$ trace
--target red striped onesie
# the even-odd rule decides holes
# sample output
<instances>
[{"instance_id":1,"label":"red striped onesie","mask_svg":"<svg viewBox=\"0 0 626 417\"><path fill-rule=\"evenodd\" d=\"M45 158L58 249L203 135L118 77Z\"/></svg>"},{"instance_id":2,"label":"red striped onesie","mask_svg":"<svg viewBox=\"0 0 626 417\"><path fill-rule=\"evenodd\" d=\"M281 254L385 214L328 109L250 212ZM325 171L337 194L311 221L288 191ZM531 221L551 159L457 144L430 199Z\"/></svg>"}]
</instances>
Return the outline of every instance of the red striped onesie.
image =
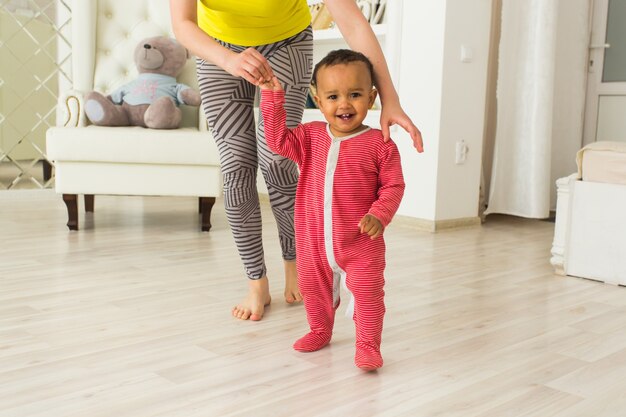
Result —
<instances>
[{"instance_id":1,"label":"red striped onesie","mask_svg":"<svg viewBox=\"0 0 626 417\"><path fill-rule=\"evenodd\" d=\"M373 369L382 366L380 351L381 335L385 310L384 295L385 242L382 236L372 241L366 233L361 233L357 223L368 213L379 219L384 227L388 225L399 206L405 188L399 153L393 141L384 142L381 131L369 128L354 135L334 138L325 122L313 122L299 125L293 129L287 129L283 91L262 90L261 110L264 121L265 137L271 150L296 162L300 169L295 205L295 227L298 280L311 332L296 342L294 348L301 351L315 351L328 344L332 335L335 312L339 304L340 277L344 277L346 286L354 298L353 318L356 328L356 349L355 362L360 368Z\"/></svg>"}]
</instances>

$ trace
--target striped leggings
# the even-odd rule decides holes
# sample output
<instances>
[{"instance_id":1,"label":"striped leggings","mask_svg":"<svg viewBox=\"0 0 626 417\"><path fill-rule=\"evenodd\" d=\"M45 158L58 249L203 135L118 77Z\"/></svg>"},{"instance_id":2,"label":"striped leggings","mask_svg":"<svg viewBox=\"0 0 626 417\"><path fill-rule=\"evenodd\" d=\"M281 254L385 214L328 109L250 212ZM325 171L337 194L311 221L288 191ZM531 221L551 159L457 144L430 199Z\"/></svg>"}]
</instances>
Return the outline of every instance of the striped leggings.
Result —
<instances>
[{"instance_id":1,"label":"striped leggings","mask_svg":"<svg viewBox=\"0 0 626 417\"><path fill-rule=\"evenodd\" d=\"M298 173L297 165L290 160L275 154L268 148L265 140L262 118L259 111L258 128L255 128L254 106L256 87L242 78L233 76L214 64L197 58L197 73L203 109L219 151L223 177L224 201L227 218L248 278L259 279L267 275L262 242L261 214L256 182L259 165L268 189L271 207L277 222L283 260L295 260L295 251L293 214ZM293 37L271 44L255 47L269 62L274 73L285 88L287 121L288 127L295 127L301 120L312 73L313 47L312 31L310 27ZM246 47L219 42L224 46L236 52L242 52Z\"/></svg>"}]
</instances>

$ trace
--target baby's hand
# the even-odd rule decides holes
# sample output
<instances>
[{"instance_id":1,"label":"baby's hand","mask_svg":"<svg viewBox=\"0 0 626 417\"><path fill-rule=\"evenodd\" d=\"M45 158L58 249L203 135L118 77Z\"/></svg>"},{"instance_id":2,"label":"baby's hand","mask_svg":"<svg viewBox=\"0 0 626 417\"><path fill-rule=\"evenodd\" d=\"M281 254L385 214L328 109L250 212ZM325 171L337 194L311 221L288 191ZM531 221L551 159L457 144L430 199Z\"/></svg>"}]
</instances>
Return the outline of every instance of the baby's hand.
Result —
<instances>
[{"instance_id":1,"label":"baby's hand","mask_svg":"<svg viewBox=\"0 0 626 417\"><path fill-rule=\"evenodd\" d=\"M374 216L370 214L367 214L360 220L359 225L361 233L367 233L370 237L373 240L377 238L383 234L383 227L380 221Z\"/></svg>"},{"instance_id":2,"label":"baby's hand","mask_svg":"<svg viewBox=\"0 0 626 417\"><path fill-rule=\"evenodd\" d=\"M267 90L280 91L283 89L281 84L276 76L274 76L268 81L264 81L266 82L260 81L259 84L259 88L262 90Z\"/></svg>"}]
</instances>

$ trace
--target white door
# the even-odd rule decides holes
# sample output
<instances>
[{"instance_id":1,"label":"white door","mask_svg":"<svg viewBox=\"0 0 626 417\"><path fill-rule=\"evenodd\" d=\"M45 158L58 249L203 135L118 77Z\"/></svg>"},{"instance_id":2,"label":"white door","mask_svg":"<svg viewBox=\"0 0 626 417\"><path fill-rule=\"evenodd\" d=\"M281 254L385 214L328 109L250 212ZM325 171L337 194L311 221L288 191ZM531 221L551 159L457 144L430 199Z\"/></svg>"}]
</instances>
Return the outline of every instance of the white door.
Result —
<instances>
[{"instance_id":1,"label":"white door","mask_svg":"<svg viewBox=\"0 0 626 417\"><path fill-rule=\"evenodd\" d=\"M589 60L589 76L588 80L583 143L588 144L595 141L621 141L626 142L626 24L626 0L594 0L592 29Z\"/></svg>"}]
</instances>

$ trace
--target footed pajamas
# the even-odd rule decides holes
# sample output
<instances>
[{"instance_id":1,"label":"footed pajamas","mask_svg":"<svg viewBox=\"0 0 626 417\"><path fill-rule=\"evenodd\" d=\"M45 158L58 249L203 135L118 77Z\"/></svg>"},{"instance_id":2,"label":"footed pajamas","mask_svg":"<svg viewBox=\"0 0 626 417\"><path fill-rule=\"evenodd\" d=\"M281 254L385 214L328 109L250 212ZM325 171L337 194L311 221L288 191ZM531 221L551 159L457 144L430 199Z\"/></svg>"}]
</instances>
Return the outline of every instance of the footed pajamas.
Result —
<instances>
[{"instance_id":1,"label":"footed pajamas","mask_svg":"<svg viewBox=\"0 0 626 417\"><path fill-rule=\"evenodd\" d=\"M311 332L296 342L294 348L301 351L315 351L328 344L332 335L335 313L339 303L340 278L345 278L345 283L354 298L353 318L356 329L356 365L362 368L373 369L382 366L380 347L385 309L384 296L385 243L382 236L373 240L365 233L361 233L358 224L362 217L368 213L376 217L386 228L398 208L405 188L399 153L393 141L384 142L381 131L369 128L354 135L334 138L326 122L313 122L299 125L293 129L288 129L285 122L284 95L282 91L262 90L261 108L266 139L271 150L296 162L301 170L296 192L295 213L296 258L299 284Z\"/></svg>"}]
</instances>

